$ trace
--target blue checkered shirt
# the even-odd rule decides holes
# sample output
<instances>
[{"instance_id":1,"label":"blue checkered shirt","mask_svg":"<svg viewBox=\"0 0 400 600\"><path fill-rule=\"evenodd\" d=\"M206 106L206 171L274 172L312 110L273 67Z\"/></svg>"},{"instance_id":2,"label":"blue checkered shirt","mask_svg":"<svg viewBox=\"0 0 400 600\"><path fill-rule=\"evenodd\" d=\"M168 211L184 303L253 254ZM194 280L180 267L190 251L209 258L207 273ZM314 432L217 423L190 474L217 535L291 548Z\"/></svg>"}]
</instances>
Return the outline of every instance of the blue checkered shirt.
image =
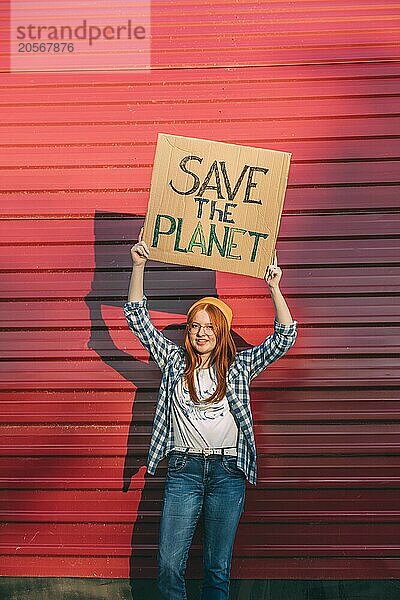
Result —
<instances>
[{"instance_id":1,"label":"blue checkered shirt","mask_svg":"<svg viewBox=\"0 0 400 600\"><path fill-rule=\"evenodd\" d=\"M284 325L274 319L274 333L266 338L261 344L237 353L234 361L228 370L226 394L230 408L238 427L237 454L237 467L244 472L248 481L255 485L257 476L256 451L250 401L250 382L270 364L286 353L295 342L297 325L296 320L290 325ZM124 312L129 328L134 332L162 372L162 377L158 396L147 463L148 474L154 474L158 464L174 446L171 404L174 388L185 369L186 364L184 347L177 345L162 334L151 322L147 306L147 298L144 294L142 301L128 302L124 303Z\"/></svg>"}]
</instances>

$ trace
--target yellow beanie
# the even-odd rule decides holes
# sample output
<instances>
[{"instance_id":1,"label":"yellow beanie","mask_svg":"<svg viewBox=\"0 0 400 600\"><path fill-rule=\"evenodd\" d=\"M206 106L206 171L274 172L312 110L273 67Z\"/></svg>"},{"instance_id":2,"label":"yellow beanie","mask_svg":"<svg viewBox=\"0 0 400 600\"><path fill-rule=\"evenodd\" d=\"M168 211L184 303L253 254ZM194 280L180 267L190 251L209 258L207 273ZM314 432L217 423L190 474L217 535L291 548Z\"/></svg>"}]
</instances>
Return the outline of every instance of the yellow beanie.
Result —
<instances>
[{"instance_id":1,"label":"yellow beanie","mask_svg":"<svg viewBox=\"0 0 400 600\"><path fill-rule=\"evenodd\" d=\"M233 314L231 309L226 303L221 300L217 298L211 297L204 297L197 301L189 308L188 312L201 303L211 304L219 308L224 315L228 323L229 329L231 326L232 318Z\"/></svg>"}]
</instances>

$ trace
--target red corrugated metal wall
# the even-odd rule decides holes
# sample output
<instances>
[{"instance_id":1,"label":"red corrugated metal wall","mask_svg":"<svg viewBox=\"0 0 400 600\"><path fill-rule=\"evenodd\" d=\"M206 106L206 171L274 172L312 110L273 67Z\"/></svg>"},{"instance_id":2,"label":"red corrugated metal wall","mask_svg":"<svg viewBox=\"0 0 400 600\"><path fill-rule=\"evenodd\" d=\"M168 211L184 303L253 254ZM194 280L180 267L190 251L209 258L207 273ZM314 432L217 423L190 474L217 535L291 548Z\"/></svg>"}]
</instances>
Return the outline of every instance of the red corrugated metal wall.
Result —
<instances>
[{"instance_id":1,"label":"red corrugated metal wall","mask_svg":"<svg viewBox=\"0 0 400 600\"><path fill-rule=\"evenodd\" d=\"M348 3L319 0L291 2L218 0L152 1L152 71L111 73L1 74L0 178L2 265L2 418L0 470L2 574L16 576L153 577L163 473L147 479L144 466L159 373L128 329L122 311L130 274L129 250L145 215L157 131L283 150L294 153L277 253L284 270L283 289L300 326L297 344L285 358L255 379L252 394L259 459L259 485L248 489L247 507L238 532L233 569L234 578L399 578L398 545L398 367L399 283L397 166L399 154L398 79L399 4L367 0ZM272 322L272 307L262 280L150 263L145 287L158 327L181 322L185 307L196 297L216 292L235 309L234 329L238 338L254 345L263 339ZM199 575L199 548L196 540L190 574ZM167 334L179 337L179 327Z\"/></svg>"}]
</instances>

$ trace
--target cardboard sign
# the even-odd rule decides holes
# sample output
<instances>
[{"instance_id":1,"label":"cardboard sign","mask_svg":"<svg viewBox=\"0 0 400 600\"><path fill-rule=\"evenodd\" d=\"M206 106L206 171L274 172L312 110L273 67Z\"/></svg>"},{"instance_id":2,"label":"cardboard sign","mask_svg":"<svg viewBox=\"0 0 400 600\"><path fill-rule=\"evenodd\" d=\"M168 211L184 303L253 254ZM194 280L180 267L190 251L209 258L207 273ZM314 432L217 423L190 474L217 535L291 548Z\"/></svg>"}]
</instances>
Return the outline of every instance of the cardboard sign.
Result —
<instances>
[{"instance_id":1,"label":"cardboard sign","mask_svg":"<svg viewBox=\"0 0 400 600\"><path fill-rule=\"evenodd\" d=\"M152 176L150 198L144 227L143 238L149 246L151 260L194 266L264 278L268 264L272 262L284 199L291 153L282 152L159 133Z\"/></svg>"}]
</instances>

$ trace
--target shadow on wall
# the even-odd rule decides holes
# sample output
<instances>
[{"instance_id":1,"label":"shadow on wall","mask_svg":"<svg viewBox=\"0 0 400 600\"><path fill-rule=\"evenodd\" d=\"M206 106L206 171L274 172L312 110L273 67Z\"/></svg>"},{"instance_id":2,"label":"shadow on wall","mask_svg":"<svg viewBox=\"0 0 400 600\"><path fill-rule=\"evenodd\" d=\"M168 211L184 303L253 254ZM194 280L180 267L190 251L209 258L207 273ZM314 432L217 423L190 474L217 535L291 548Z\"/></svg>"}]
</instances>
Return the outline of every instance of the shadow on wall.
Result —
<instances>
[{"instance_id":1,"label":"shadow on wall","mask_svg":"<svg viewBox=\"0 0 400 600\"><path fill-rule=\"evenodd\" d=\"M143 374L149 365L136 359L130 354L115 346L102 315L102 305L109 305L122 308L127 296L132 263L129 249L136 241L144 220L129 214L96 212L94 223L95 249L95 267L92 288L86 299L91 321L91 333L89 345L106 364L118 371L120 375L135 385L136 389L129 429L127 450L125 458L122 487L123 491L128 492L133 478L146 463L147 453L156 400L156 381L151 392L140 388L137 379L143 380ZM184 315L194 301L203 296L217 296L215 272L202 269L181 267L148 261L145 276L145 292L149 300L149 309L173 315ZM162 498L162 493L154 478L146 474L131 541L130 577L136 598L147 598L149 590L144 579L156 571L156 552L158 544L158 529ZM183 344L184 326L171 325L163 330L166 336L178 344ZM234 332L233 337L239 350L249 346ZM194 544L201 542L201 521L194 536ZM144 418L150 400L153 407L152 414ZM165 275L170 272L174 280L172 287ZM145 447L142 436L137 433L145 428ZM163 470L158 468L157 477L162 476ZM196 576L201 576L201 571L195 568ZM192 561L190 557L188 567L189 572Z\"/></svg>"}]
</instances>

